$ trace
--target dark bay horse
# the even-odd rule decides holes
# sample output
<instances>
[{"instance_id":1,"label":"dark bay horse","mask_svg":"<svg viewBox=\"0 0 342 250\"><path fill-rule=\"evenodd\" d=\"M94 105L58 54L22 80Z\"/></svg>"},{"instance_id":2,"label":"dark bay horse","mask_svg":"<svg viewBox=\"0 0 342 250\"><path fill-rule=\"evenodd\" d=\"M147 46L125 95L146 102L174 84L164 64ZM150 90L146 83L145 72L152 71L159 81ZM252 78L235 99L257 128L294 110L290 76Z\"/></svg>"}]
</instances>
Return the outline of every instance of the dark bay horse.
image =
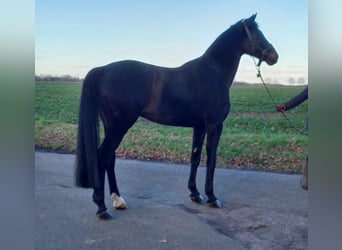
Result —
<instances>
[{"instance_id":1,"label":"dark bay horse","mask_svg":"<svg viewBox=\"0 0 342 250\"><path fill-rule=\"evenodd\" d=\"M115 177L115 152L124 136L129 129L137 120L139 116L155 122L167 125L189 127L193 127L193 138L191 156L191 167L188 185L191 200L202 204L203 198L196 188L196 174L200 160L203 142L206 134L207 167L205 185L205 192L208 198L207 202L210 206L220 208L221 204L214 194L213 181L216 162L216 153L224 121L230 111L229 89L235 76L242 55L246 54L259 58L259 64L263 61L272 66L278 59L278 54L259 29L255 21L256 15L249 17L238 22L221 34L206 51L203 55L176 68L159 67L141 62L128 60L116 62L92 69L84 80L80 103L75 177L77 186L85 188L93 188L93 200L98 206L97 216L101 219L110 219L111 215L107 210L104 200L105 173L107 172L110 193L114 201L114 208L125 208L126 204L120 196ZM104 140L99 147L99 116L102 121L105 133Z\"/></svg>"}]
</instances>

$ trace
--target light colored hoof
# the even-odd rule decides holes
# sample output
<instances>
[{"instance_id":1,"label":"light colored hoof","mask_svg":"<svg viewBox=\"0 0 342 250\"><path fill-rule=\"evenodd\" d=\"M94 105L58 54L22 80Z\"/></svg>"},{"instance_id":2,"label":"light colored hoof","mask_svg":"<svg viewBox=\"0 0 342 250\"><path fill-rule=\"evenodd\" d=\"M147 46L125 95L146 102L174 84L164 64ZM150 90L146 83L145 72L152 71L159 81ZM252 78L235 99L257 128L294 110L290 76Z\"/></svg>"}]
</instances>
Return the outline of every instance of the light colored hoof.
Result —
<instances>
[{"instance_id":1,"label":"light colored hoof","mask_svg":"<svg viewBox=\"0 0 342 250\"><path fill-rule=\"evenodd\" d=\"M116 209L126 209L127 207L125 200L121 197L116 194L117 193L112 193L111 197L113 201L113 207Z\"/></svg>"}]
</instances>

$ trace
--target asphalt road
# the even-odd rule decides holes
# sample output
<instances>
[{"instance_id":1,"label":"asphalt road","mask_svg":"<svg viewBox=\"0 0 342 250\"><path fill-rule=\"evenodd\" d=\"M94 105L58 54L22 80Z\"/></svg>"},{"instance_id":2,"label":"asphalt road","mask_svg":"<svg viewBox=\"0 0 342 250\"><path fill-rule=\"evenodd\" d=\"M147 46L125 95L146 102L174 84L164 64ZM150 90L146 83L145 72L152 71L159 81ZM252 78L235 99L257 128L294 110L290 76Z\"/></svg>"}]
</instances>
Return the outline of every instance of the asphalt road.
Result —
<instances>
[{"instance_id":1,"label":"asphalt road","mask_svg":"<svg viewBox=\"0 0 342 250\"><path fill-rule=\"evenodd\" d=\"M222 201L223 209L216 209L192 203L188 197L187 182L190 167L183 165L117 159L116 168L119 188L129 208L121 211L113 210L107 188L107 196L106 203L114 217L112 221L100 221L95 217L96 207L91 200L92 190L76 188L73 183L73 167L74 155L35 152L35 225L36 249L46 250L51 249L121 249L125 250L134 249L175 249L179 250L186 249L216 249L307 249L308 231L308 192L301 189L299 183L300 176L260 172L220 169L216 168L214 186L215 194ZM199 191L204 194L205 167L200 167L197 180Z\"/></svg>"}]
</instances>

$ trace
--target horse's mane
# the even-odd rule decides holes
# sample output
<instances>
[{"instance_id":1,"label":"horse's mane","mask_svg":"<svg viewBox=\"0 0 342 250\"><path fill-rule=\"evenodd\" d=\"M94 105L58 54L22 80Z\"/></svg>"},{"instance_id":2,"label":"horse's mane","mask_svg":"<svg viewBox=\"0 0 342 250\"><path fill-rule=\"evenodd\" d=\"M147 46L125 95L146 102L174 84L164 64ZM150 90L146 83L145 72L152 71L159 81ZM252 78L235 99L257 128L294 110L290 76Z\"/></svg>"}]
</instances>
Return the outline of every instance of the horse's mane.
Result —
<instances>
[{"instance_id":1,"label":"horse's mane","mask_svg":"<svg viewBox=\"0 0 342 250\"><path fill-rule=\"evenodd\" d=\"M217 38L219 38L222 36L226 36L227 33L233 33L235 36L235 33L240 32L242 31L241 35L245 36L245 30L243 26L244 22L250 31L252 31L259 28L259 26L257 22L249 20L250 19L241 19L241 20L232 25ZM237 33L236 35L238 35Z\"/></svg>"},{"instance_id":2,"label":"horse's mane","mask_svg":"<svg viewBox=\"0 0 342 250\"><path fill-rule=\"evenodd\" d=\"M216 54L216 52L218 53L222 53L222 51L227 51L222 47L229 47L233 48L233 46L232 45L241 43L241 39L244 39L247 35L243 26L243 23L245 23L250 31L252 31L256 29L258 29L258 24L253 19L253 21L249 19L241 19L241 20L230 26L229 28L219 35L206 51L205 54L209 54L211 53Z\"/></svg>"}]
</instances>

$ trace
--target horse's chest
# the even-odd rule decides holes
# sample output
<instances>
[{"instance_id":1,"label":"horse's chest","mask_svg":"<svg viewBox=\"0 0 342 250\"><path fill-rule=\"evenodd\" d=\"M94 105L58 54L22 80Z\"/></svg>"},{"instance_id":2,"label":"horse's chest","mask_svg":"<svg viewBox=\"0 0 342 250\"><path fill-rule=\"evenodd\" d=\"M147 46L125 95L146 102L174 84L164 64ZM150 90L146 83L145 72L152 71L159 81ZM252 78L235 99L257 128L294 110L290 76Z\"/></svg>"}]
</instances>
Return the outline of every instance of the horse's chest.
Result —
<instances>
[{"instance_id":1,"label":"horse's chest","mask_svg":"<svg viewBox=\"0 0 342 250\"><path fill-rule=\"evenodd\" d=\"M206 118L213 121L213 122L217 122L219 123L224 121L228 115L230 110L230 105L229 94L227 90L228 89L226 89L219 92L218 92L213 95L209 98L207 99L206 108Z\"/></svg>"}]
</instances>

